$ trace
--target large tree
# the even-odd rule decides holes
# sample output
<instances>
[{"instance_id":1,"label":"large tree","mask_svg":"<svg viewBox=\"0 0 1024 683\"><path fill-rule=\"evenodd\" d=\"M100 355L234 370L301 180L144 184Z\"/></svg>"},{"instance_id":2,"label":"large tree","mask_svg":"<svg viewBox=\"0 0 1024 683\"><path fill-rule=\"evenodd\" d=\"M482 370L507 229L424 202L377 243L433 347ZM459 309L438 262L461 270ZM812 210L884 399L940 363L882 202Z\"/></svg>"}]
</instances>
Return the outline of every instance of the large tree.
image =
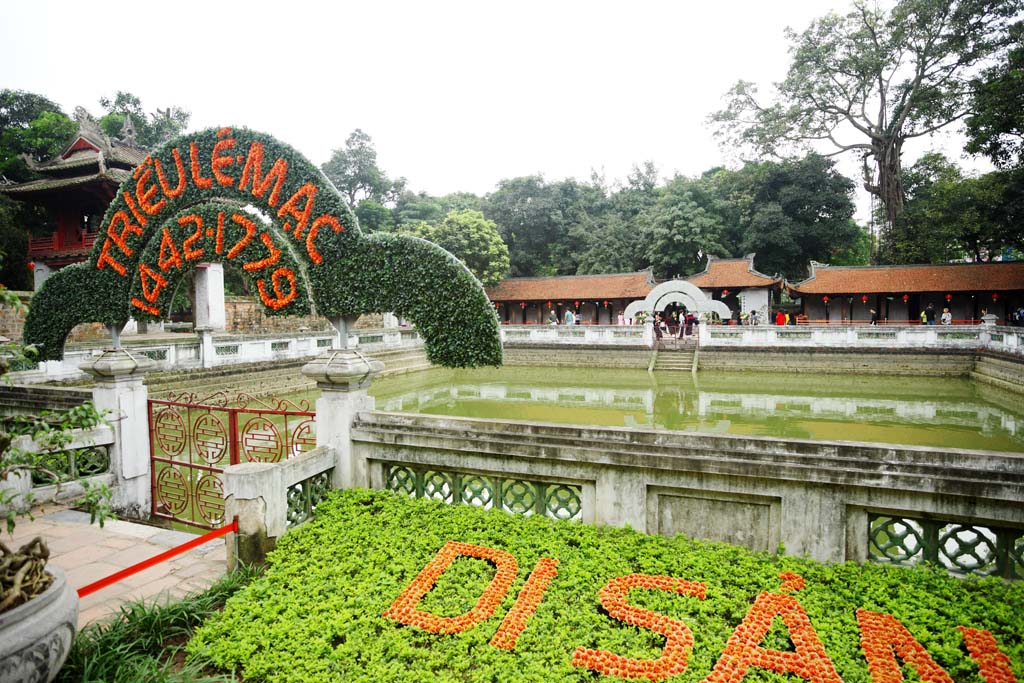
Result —
<instances>
[{"instance_id":1,"label":"large tree","mask_svg":"<svg viewBox=\"0 0 1024 683\"><path fill-rule=\"evenodd\" d=\"M47 160L61 151L76 129L76 124L61 111L60 107L45 97L27 92L6 89L0 92L0 175L12 181L24 181L34 177L21 155L26 155L37 161Z\"/></svg>"},{"instance_id":2,"label":"large tree","mask_svg":"<svg viewBox=\"0 0 1024 683\"><path fill-rule=\"evenodd\" d=\"M665 278L686 276L700 270L708 254L723 256L731 255L723 239L724 225L718 209L718 202L705 183L694 179L677 176L666 185L655 205L638 218L646 259L657 276Z\"/></svg>"},{"instance_id":3,"label":"large tree","mask_svg":"<svg viewBox=\"0 0 1024 683\"><path fill-rule=\"evenodd\" d=\"M377 166L377 155L371 137L360 129L356 129L346 139L344 148L334 150L330 159L320 167L345 198L354 211L360 202L368 199L380 204L394 204L405 188L405 179L390 180L384 171Z\"/></svg>"},{"instance_id":4,"label":"large tree","mask_svg":"<svg viewBox=\"0 0 1024 683\"><path fill-rule=\"evenodd\" d=\"M497 284L509 273L509 250L501 238L494 222L486 219L481 212L473 210L451 212L438 224L421 223L404 229L407 233L424 238L447 250L463 262L476 277L486 286Z\"/></svg>"},{"instance_id":5,"label":"large tree","mask_svg":"<svg viewBox=\"0 0 1024 683\"><path fill-rule=\"evenodd\" d=\"M857 0L846 16L831 14L816 20L802 33L787 30L792 61L771 102L763 102L753 84L741 81L732 88L727 107L710 118L727 142L752 147L760 154L776 155L820 143L834 148L833 155L851 151L864 158L866 190L880 198L890 224L902 211L905 199L901 169L902 149L907 140L928 135L964 118L970 111L971 79L990 60L1001 57L1010 41L1007 26L1021 12L1024 0L900 0L888 11L864 0Z\"/></svg>"},{"instance_id":6,"label":"large tree","mask_svg":"<svg viewBox=\"0 0 1024 683\"><path fill-rule=\"evenodd\" d=\"M738 171L719 170L704 176L721 202L720 212L726 225L724 237L731 251L737 255L756 252L758 269L769 274L780 273L792 278L805 274L810 260L831 262L833 256L850 249L858 239L859 231L852 219L855 207L852 201L853 182L836 171L834 162L817 154L810 154L802 158L781 162L749 162Z\"/></svg>"}]
</instances>

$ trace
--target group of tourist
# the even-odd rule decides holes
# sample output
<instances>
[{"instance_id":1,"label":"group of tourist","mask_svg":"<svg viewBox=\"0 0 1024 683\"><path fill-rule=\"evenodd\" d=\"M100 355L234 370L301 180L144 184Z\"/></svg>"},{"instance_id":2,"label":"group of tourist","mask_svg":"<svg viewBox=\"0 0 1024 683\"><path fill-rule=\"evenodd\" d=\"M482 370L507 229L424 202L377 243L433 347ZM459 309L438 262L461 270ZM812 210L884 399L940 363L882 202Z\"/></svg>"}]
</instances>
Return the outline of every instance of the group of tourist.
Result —
<instances>
[{"instance_id":1,"label":"group of tourist","mask_svg":"<svg viewBox=\"0 0 1024 683\"><path fill-rule=\"evenodd\" d=\"M920 315L921 323L927 325L936 325L936 310L933 303L929 303ZM952 325L952 316L949 307L944 307L941 315L939 319L942 325Z\"/></svg>"},{"instance_id":2,"label":"group of tourist","mask_svg":"<svg viewBox=\"0 0 1024 683\"><path fill-rule=\"evenodd\" d=\"M692 312L684 310L680 312L674 312L656 313L652 319L655 338L660 339L666 336L682 339L686 339L696 334L696 327L700 321Z\"/></svg>"}]
</instances>

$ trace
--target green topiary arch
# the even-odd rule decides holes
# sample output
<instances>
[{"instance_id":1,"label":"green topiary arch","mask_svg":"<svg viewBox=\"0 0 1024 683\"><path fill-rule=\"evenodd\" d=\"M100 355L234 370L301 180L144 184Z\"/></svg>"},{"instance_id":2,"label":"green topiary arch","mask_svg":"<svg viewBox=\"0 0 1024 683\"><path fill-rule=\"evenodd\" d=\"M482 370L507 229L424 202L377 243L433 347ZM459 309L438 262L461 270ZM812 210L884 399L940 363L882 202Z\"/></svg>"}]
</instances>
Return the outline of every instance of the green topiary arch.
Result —
<instances>
[{"instance_id":1,"label":"green topiary arch","mask_svg":"<svg viewBox=\"0 0 1024 683\"><path fill-rule=\"evenodd\" d=\"M75 325L91 321L119 327L132 317L144 320L165 317L175 285L198 263L223 262L239 266L253 286L269 315L304 315L313 310L329 319L352 318L365 313L393 311L415 323L425 343L428 359L435 364L460 367L501 364L502 354L497 317L479 282L461 262L436 245L414 237L394 235L361 235L354 217L334 187L307 159L270 136L245 129L210 129L170 141L151 154L120 187L103 220L101 233L88 260L65 268L50 277L33 298L25 328L25 342L38 346L43 360L62 358L65 339Z\"/></svg>"}]
</instances>

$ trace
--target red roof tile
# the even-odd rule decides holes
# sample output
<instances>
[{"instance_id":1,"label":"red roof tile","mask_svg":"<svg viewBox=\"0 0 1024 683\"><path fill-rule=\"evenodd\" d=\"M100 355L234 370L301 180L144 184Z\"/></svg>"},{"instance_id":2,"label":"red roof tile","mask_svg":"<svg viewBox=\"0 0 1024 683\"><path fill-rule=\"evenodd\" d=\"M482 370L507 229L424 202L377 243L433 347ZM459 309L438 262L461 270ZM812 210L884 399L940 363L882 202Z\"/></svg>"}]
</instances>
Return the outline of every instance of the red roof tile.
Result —
<instances>
[{"instance_id":1,"label":"red roof tile","mask_svg":"<svg viewBox=\"0 0 1024 683\"><path fill-rule=\"evenodd\" d=\"M763 274L755 270L753 266L754 254L750 254L743 258L737 259L718 259L710 256L704 271L686 278L691 283L701 288L710 289L716 289L720 287L765 287L772 286L781 282L781 278L774 278Z\"/></svg>"},{"instance_id":2,"label":"red roof tile","mask_svg":"<svg viewBox=\"0 0 1024 683\"><path fill-rule=\"evenodd\" d=\"M643 299L653 288L653 277L650 271L641 271L634 273L600 275L545 277L509 278L486 290L489 297L493 302L508 301L533 301L587 299L599 300L608 299Z\"/></svg>"},{"instance_id":3,"label":"red roof tile","mask_svg":"<svg viewBox=\"0 0 1024 683\"><path fill-rule=\"evenodd\" d=\"M835 267L812 263L812 276L805 281L789 285L789 289L798 294L891 293L974 291L1001 291L1024 290L1024 262L995 262L989 263L922 265Z\"/></svg>"}]
</instances>

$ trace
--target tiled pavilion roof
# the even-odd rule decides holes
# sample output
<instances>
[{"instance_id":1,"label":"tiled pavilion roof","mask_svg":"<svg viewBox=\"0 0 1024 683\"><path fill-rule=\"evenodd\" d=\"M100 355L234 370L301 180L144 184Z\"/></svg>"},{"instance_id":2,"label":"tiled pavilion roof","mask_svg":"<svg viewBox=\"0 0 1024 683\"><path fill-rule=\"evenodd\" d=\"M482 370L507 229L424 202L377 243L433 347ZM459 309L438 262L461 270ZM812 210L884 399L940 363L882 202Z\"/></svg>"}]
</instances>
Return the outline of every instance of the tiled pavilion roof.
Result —
<instances>
[{"instance_id":1,"label":"tiled pavilion roof","mask_svg":"<svg viewBox=\"0 0 1024 683\"><path fill-rule=\"evenodd\" d=\"M575 276L509 278L486 290L492 302L509 301L586 300L625 299L641 299L649 293L654 285L653 274L648 270L633 273Z\"/></svg>"},{"instance_id":2,"label":"tiled pavilion roof","mask_svg":"<svg viewBox=\"0 0 1024 683\"><path fill-rule=\"evenodd\" d=\"M732 288L770 287L781 283L781 278L772 277L763 274L754 269L753 262L755 254L751 253L742 258L734 259L719 259L709 256L704 270L685 279L699 288L710 289L716 289L721 287Z\"/></svg>"},{"instance_id":3,"label":"tiled pavilion roof","mask_svg":"<svg viewBox=\"0 0 1024 683\"><path fill-rule=\"evenodd\" d=\"M835 267L811 262L811 276L806 280L788 285L789 290L797 294L834 294L847 293L854 294L975 291L1003 291L1024 290L1024 261L984 263L925 265L865 266Z\"/></svg>"}]
</instances>

